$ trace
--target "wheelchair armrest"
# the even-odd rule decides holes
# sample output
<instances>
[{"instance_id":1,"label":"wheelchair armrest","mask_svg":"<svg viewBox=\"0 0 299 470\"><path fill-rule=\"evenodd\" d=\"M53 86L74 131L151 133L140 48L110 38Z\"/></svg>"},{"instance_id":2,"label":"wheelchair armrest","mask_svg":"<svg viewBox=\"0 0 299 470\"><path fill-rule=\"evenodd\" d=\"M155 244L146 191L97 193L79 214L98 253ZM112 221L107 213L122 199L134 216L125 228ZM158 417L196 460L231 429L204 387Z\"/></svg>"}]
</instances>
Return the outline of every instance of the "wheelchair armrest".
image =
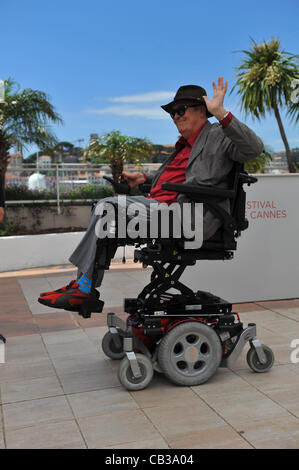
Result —
<instances>
[{"instance_id":1,"label":"wheelchair armrest","mask_svg":"<svg viewBox=\"0 0 299 470\"><path fill-rule=\"evenodd\" d=\"M257 178L247 174L248 173L240 173L239 178L243 184L247 183L248 185L256 183L258 180Z\"/></svg>"},{"instance_id":2,"label":"wheelchair armrest","mask_svg":"<svg viewBox=\"0 0 299 470\"><path fill-rule=\"evenodd\" d=\"M187 193L192 199L192 195L199 196L206 196L218 198L220 197L233 199L235 196L235 191L231 190L222 189L218 187L209 185L210 186L202 185L191 185L187 184L167 183L162 183L162 189L182 193Z\"/></svg>"},{"instance_id":3,"label":"wheelchair armrest","mask_svg":"<svg viewBox=\"0 0 299 470\"><path fill-rule=\"evenodd\" d=\"M130 192L130 187L127 182L123 177L121 177L120 182L114 181L113 178L108 177L105 175L103 175L103 178L112 184L112 185L114 189L117 194L129 194Z\"/></svg>"},{"instance_id":4,"label":"wheelchair armrest","mask_svg":"<svg viewBox=\"0 0 299 470\"><path fill-rule=\"evenodd\" d=\"M145 183L138 185L139 190L144 193L149 193L151 189L151 184L149 183Z\"/></svg>"}]
</instances>

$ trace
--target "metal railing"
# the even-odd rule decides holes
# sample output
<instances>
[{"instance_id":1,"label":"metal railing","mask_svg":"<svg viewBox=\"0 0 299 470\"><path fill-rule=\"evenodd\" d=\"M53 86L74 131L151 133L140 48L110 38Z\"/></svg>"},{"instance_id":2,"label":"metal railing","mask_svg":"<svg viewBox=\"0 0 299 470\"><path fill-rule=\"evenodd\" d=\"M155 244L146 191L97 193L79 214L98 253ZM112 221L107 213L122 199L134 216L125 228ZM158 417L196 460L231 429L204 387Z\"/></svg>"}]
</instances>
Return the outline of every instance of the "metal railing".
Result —
<instances>
[{"instance_id":1,"label":"metal railing","mask_svg":"<svg viewBox=\"0 0 299 470\"><path fill-rule=\"evenodd\" d=\"M26 185L28 189L51 190L56 189L53 192L53 199L43 199L6 201L6 205L17 204L35 204L47 202L56 203L57 209L57 214L61 213L60 203L71 200L63 198L63 193L69 189L70 190L92 184L110 186L102 176L111 176L111 170L109 165L103 164L94 166L80 163L66 163L51 165L42 165L40 161L38 165L23 164L22 166L9 166L6 172L6 186L15 185ZM138 166L131 164L125 164L124 168L129 171L152 171L158 169L161 164L143 164ZM72 202L82 201L82 199L72 199ZM92 199L85 199L87 201L91 203Z\"/></svg>"}]
</instances>

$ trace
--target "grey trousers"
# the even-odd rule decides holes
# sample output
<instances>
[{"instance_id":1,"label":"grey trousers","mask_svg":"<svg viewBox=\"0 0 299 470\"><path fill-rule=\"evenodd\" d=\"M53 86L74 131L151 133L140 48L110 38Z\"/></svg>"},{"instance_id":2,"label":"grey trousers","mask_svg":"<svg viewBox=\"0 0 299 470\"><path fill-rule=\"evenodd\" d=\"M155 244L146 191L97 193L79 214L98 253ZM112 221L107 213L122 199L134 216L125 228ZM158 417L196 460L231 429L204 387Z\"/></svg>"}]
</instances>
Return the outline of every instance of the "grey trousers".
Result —
<instances>
[{"instance_id":1,"label":"grey trousers","mask_svg":"<svg viewBox=\"0 0 299 470\"><path fill-rule=\"evenodd\" d=\"M151 204L156 204L159 202L154 199L149 199L142 196L121 196L120 198L116 197L103 198L96 206L93 211L90 220L88 228L82 239L68 260L79 269L77 277L78 278L83 274L92 279L94 272L96 253L99 257L99 264L104 266L107 255L107 243L102 240L98 237L97 223L101 220L101 216L98 214L102 213L106 203L116 205L119 209L120 205L124 210L131 204L142 204L146 211L147 220L149 220L150 208ZM104 275L104 268L97 271L97 278L95 282L96 287L100 286ZM112 257L114 256L117 246L117 239L115 239L115 249Z\"/></svg>"}]
</instances>

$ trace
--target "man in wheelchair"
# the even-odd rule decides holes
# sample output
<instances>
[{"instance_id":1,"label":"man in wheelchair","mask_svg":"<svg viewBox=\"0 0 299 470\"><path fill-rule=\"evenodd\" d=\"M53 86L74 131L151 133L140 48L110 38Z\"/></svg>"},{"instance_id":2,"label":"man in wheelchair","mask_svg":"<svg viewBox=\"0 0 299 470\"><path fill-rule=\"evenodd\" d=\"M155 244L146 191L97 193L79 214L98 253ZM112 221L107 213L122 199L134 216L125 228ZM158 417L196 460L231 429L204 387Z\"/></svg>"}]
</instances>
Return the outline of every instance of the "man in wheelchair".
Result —
<instances>
[{"instance_id":1,"label":"man in wheelchair","mask_svg":"<svg viewBox=\"0 0 299 470\"><path fill-rule=\"evenodd\" d=\"M123 175L131 189L143 183L152 185L148 196L128 196L122 200L126 206L133 202L143 204L149 214L152 203L163 203L169 205L176 201L180 204L190 203L190 194L187 190L189 185L195 187L199 185L206 188L207 194L194 195L193 199L201 203L205 201L203 223L203 240L211 240L213 236L219 237L218 229L225 223L219 212L224 211L229 215L231 208L231 202L225 191L229 189L234 177L236 162L242 163L254 158L263 151L263 143L251 130L223 107L224 96L227 90L227 82L223 83L223 77L219 77L217 86L213 81L214 94L210 100L206 95L206 91L199 86L189 85L180 87L172 102L162 107L172 118L181 136L175 147L175 151L161 167L152 178L138 172L130 173L124 171ZM50 307L76 311L84 302L98 300L98 291L94 288L100 286L105 268L109 268L110 260L114 255L117 247L117 239L113 243L98 239L96 227L105 203L118 203L117 198L104 198L94 210L86 234L70 258L71 262L78 267L78 279L55 291L40 294L39 302ZM211 199L209 192L213 189L219 192L212 199L217 201L216 209L206 201ZM219 123L211 124L207 118L215 116ZM182 186L171 187L170 183ZM124 240L118 240L120 245Z\"/></svg>"},{"instance_id":2,"label":"man in wheelchair","mask_svg":"<svg viewBox=\"0 0 299 470\"><path fill-rule=\"evenodd\" d=\"M242 186L258 181L243 171L243 163L254 158L263 151L263 142L251 130L223 107L227 84L220 76L217 85L213 82L214 96L209 100L204 89L194 85L181 86L178 90L173 101L162 107L171 117L181 135L172 154L154 175L150 176L139 172L123 172L124 181L112 182L118 194L128 194L130 189L139 185L149 196L120 196L103 199L94 207L87 232L69 259L78 269L78 279L56 291L40 293L39 302L50 307L75 311L87 319L92 313L101 312L104 304L97 290L118 246L138 243L140 249L135 250L134 260L153 267L150 282L136 298L127 298L124 302L124 311L129 314L126 322L111 312L107 315L108 331L102 340L102 349L110 359L122 359L117 376L124 387L130 390L139 390L145 388L151 380L154 370L162 372L175 383L181 385L198 385L208 380L215 372L218 366L231 367L247 342L251 345L246 361L254 372L266 372L272 367L274 360L272 350L256 340L256 324L250 324L244 329L237 313L232 312L232 304L210 293L202 291L194 292L178 280L187 266L191 266L201 259L230 260L237 245L236 239L248 225L245 215L246 195ZM162 205L171 207L175 204L180 207L189 207L191 223L195 229L193 239L186 235L183 227L183 235L179 238L174 236L175 214L173 218L173 229L168 237L163 237L161 218L158 224L158 233L147 232L137 238L130 236L127 224L124 234L121 221L131 222L132 218L128 217L130 206L141 208L146 228L152 216ZM200 226L200 241L194 246L196 225ZM202 210L199 222L196 218L198 204ZM207 119L213 116L220 122L212 124ZM115 208L113 215L107 218L108 208ZM184 217L179 224L185 225Z\"/></svg>"}]
</instances>

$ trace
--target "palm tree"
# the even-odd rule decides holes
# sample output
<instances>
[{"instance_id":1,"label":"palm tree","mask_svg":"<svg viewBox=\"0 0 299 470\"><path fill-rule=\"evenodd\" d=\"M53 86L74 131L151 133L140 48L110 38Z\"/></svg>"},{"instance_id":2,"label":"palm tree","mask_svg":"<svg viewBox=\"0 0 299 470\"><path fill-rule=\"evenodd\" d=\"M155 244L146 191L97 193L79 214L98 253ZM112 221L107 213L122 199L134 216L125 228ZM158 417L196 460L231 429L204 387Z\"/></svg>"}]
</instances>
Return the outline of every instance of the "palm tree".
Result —
<instances>
[{"instance_id":1,"label":"palm tree","mask_svg":"<svg viewBox=\"0 0 299 470\"><path fill-rule=\"evenodd\" d=\"M267 150L267 145L265 145L264 151L258 156L255 158L251 160L246 162L244 166L245 170L249 173L265 173L265 166L271 162L269 161L272 161L271 151Z\"/></svg>"},{"instance_id":2,"label":"palm tree","mask_svg":"<svg viewBox=\"0 0 299 470\"><path fill-rule=\"evenodd\" d=\"M299 121L299 79L295 79L292 83L292 88L293 90L291 94L291 100L292 104L287 114L295 124Z\"/></svg>"},{"instance_id":3,"label":"palm tree","mask_svg":"<svg viewBox=\"0 0 299 470\"><path fill-rule=\"evenodd\" d=\"M57 140L55 136L50 129L50 124L62 123L62 119L55 111L47 96L44 92L38 90L26 89L20 91L19 87L14 81L9 78L5 83L4 102L0 103L0 170L2 177L4 183L6 169L9 162L9 150L13 147L20 151L27 145L35 144L41 149L50 145L54 145Z\"/></svg>"},{"instance_id":4,"label":"palm tree","mask_svg":"<svg viewBox=\"0 0 299 470\"><path fill-rule=\"evenodd\" d=\"M149 159L153 149L153 145L146 139L137 138L123 135L118 131L111 131L110 133L106 133L101 137L92 141L87 147L84 152L84 158L93 162L94 163L100 163L109 162L114 181L118 181L122 173L124 162L131 163L139 163Z\"/></svg>"},{"instance_id":5,"label":"palm tree","mask_svg":"<svg viewBox=\"0 0 299 470\"><path fill-rule=\"evenodd\" d=\"M280 133L285 147L289 170L291 172L295 172L296 168L289 146L280 115L279 108L285 106L289 109L292 105L291 98L293 80L299 78L298 59L299 55L293 55L280 49L280 41L272 38L269 42L264 42L258 45L252 38L252 49L248 51L244 50L242 51L246 56L240 66L236 67L237 72L234 77L237 77L237 81L232 90L238 85L238 92L241 96L241 107L246 114L251 113L257 118L265 117L265 111L273 112L277 121Z\"/></svg>"}]
</instances>

